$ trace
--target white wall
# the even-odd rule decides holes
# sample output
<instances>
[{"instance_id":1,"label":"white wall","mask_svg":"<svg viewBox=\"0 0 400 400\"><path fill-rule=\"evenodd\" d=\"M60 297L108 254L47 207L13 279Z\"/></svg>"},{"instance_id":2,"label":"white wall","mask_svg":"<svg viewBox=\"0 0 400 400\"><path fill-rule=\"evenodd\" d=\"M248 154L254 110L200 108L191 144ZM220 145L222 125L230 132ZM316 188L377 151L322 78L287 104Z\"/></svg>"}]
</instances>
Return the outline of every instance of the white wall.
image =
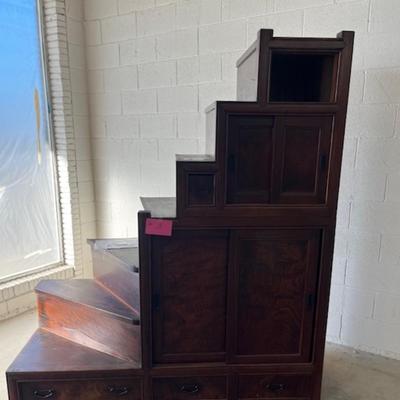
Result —
<instances>
[{"instance_id":1,"label":"white wall","mask_svg":"<svg viewBox=\"0 0 400 400\"><path fill-rule=\"evenodd\" d=\"M70 151L68 167L70 177L69 178L71 213L73 222L71 231L64 225L65 238L74 241L74 253L75 277L92 277L92 269L91 252L87 242L88 238L97 237L96 228L92 158L87 77L86 46L83 0L65 0L65 6L68 54L68 89L64 88L64 97L71 97L69 103L66 107L72 124L69 128L69 140L67 140L67 147ZM61 185L64 183L61 176Z\"/></svg>"},{"instance_id":2,"label":"white wall","mask_svg":"<svg viewBox=\"0 0 400 400\"><path fill-rule=\"evenodd\" d=\"M100 236L136 236L136 212L140 208L138 195L174 195L174 154L202 152L204 142L204 107L214 100L235 99L235 60L254 39L259 28L273 28L278 36L335 36L339 30L356 30L356 38L350 103L345 144L328 334L330 340L378 353L400 358L400 122L398 117L400 98L400 2L396 0L171 0L85 0L87 57L96 195L97 225Z\"/></svg>"}]
</instances>

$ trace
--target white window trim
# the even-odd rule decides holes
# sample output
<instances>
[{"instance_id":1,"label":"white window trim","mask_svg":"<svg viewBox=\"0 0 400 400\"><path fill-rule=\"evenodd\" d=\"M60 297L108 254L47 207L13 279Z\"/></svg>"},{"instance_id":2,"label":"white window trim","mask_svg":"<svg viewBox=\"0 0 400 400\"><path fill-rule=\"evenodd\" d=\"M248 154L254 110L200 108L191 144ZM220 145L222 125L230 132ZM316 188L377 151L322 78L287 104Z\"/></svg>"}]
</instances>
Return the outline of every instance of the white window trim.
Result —
<instances>
[{"instance_id":1,"label":"white window trim","mask_svg":"<svg viewBox=\"0 0 400 400\"><path fill-rule=\"evenodd\" d=\"M73 123L72 97L68 51L66 9L64 0L38 0L43 49L44 69L46 75L47 97L50 104L49 125L54 147L57 185L59 204L59 220L62 255L62 262L55 265L46 266L0 280L0 320L8 318L35 307L36 302L33 290L39 280L48 278L65 279L71 278L76 274L82 275L82 250L77 169Z\"/></svg>"}]
</instances>

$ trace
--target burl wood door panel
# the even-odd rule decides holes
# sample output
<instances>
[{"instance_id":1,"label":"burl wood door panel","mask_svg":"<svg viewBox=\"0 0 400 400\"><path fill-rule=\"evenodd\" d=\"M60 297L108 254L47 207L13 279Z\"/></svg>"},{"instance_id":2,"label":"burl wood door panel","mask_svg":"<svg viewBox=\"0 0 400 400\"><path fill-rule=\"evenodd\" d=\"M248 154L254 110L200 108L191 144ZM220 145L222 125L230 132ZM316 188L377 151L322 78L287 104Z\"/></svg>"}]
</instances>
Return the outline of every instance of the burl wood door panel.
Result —
<instances>
[{"instance_id":1,"label":"burl wood door panel","mask_svg":"<svg viewBox=\"0 0 400 400\"><path fill-rule=\"evenodd\" d=\"M224 230L220 231L198 230L200 231L175 231L171 238L154 237L152 252L152 270L153 294L152 298L153 318L153 359L155 363L211 361L225 360L226 285L227 273L228 232Z\"/></svg>"},{"instance_id":2,"label":"burl wood door panel","mask_svg":"<svg viewBox=\"0 0 400 400\"><path fill-rule=\"evenodd\" d=\"M238 203L267 203L270 199L271 173L274 141L273 132L274 128L275 118L266 116L259 116L233 115L229 117L227 137L228 144L227 173L227 203L233 204Z\"/></svg>"},{"instance_id":3,"label":"burl wood door panel","mask_svg":"<svg viewBox=\"0 0 400 400\"><path fill-rule=\"evenodd\" d=\"M327 186L333 127L333 116L302 116L277 116L263 115L259 116L237 115L231 115L227 121L226 204L293 204L325 204L327 196Z\"/></svg>"},{"instance_id":4,"label":"burl wood door panel","mask_svg":"<svg viewBox=\"0 0 400 400\"><path fill-rule=\"evenodd\" d=\"M230 325L230 358L232 362L311 362L312 346L312 336L318 275L320 237L321 233L319 229L271 229L269 230L237 230L232 235L231 246L229 307Z\"/></svg>"},{"instance_id":5,"label":"burl wood door panel","mask_svg":"<svg viewBox=\"0 0 400 400\"><path fill-rule=\"evenodd\" d=\"M333 118L329 116L289 116L279 118L277 129L272 191L272 203L303 204L324 204L326 200L327 179L329 167Z\"/></svg>"}]
</instances>

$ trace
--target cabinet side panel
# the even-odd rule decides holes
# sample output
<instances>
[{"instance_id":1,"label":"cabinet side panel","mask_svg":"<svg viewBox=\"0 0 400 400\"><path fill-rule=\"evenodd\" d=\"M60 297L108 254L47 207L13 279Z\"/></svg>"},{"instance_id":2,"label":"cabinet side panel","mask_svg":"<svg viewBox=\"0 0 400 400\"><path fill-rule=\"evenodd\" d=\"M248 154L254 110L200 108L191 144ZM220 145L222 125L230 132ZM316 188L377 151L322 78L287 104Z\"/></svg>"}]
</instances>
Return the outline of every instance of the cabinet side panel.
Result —
<instances>
[{"instance_id":1,"label":"cabinet side panel","mask_svg":"<svg viewBox=\"0 0 400 400\"><path fill-rule=\"evenodd\" d=\"M238 101L257 101L258 71L258 52L256 46L254 46L254 50L243 63L240 64L237 69L237 97Z\"/></svg>"},{"instance_id":2,"label":"cabinet side panel","mask_svg":"<svg viewBox=\"0 0 400 400\"><path fill-rule=\"evenodd\" d=\"M214 105L207 110L206 111L206 135L205 152L207 155L215 157L216 149L216 126L217 110L216 105Z\"/></svg>"}]
</instances>

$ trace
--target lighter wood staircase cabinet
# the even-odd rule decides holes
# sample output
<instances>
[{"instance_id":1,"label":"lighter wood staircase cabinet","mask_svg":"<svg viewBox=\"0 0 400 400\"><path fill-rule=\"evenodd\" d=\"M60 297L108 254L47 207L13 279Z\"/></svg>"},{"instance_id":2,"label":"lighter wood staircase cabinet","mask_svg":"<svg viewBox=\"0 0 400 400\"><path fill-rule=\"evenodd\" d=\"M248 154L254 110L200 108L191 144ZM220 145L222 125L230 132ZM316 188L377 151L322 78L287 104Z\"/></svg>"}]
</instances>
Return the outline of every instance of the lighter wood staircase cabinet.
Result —
<instances>
[{"instance_id":1,"label":"lighter wood staircase cabinet","mask_svg":"<svg viewBox=\"0 0 400 400\"><path fill-rule=\"evenodd\" d=\"M94 280L44 281L36 287L40 327L7 371L10 400L102 400L117 398L135 400L173 400L250 399L319 400L320 393L338 193L354 33L344 31L335 38L274 38L272 30L261 30L256 41L238 61L238 101L217 102L207 109L207 154L203 156L177 156L177 198L142 198L144 211L139 212L138 239L91 240L94 271ZM150 219L173 221L173 231L168 237L150 233L145 228Z\"/></svg>"}]
</instances>

